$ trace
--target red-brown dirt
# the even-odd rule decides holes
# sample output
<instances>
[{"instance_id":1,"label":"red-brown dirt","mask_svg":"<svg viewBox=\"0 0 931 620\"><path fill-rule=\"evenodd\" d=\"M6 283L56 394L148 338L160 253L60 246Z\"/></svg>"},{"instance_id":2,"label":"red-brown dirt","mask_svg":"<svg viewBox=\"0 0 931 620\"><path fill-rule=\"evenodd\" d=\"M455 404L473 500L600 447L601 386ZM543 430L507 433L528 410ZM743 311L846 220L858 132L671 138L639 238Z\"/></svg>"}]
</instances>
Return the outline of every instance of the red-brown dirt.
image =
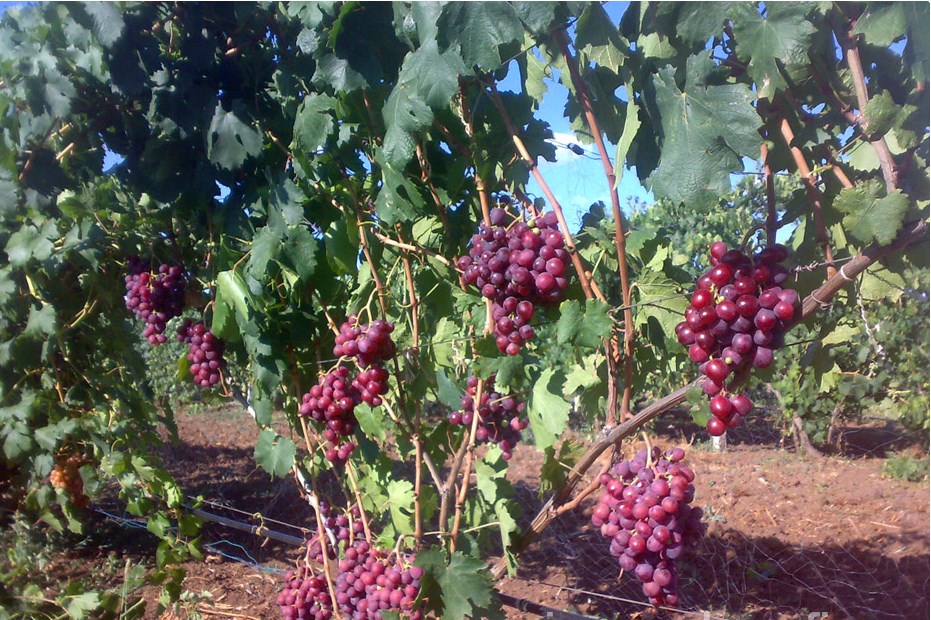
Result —
<instances>
[{"instance_id":1,"label":"red-brown dirt","mask_svg":"<svg viewBox=\"0 0 931 620\"><path fill-rule=\"evenodd\" d=\"M681 607L699 614L648 609L633 576L618 578L616 564L588 517L594 499L590 497L576 513L562 516L524 553L518 575L503 580L498 587L503 593L555 608L599 617L808 618L927 618L929 614L929 485L882 478L882 459L867 456L806 458L775 447L769 436L769 445L737 445L720 454L693 446L687 457L696 473L696 501L704 510L709 527L706 539L681 562ZM267 527L291 535L301 534L283 523L306 526L312 514L291 480L272 481L255 465L252 454L257 431L252 421L238 409L223 408L178 415L180 443L165 445L161 455L190 497L203 496L206 510L255 525L252 513L262 513ZM276 618L280 574L301 554L298 548L207 523L203 534L208 553L206 561L187 563L186 589L210 596L190 604L206 618ZM542 456L527 445L518 447L507 474L516 486L526 525L541 503L536 493ZM63 566L104 560L107 553L89 547L58 558ZM126 555L145 558L155 546L146 546L146 533L127 535ZM660 446L681 444L682 423L658 429ZM107 532L110 552L119 546L118 526L103 522L99 532ZM147 617L155 618L154 593L149 591ZM258 566L247 566L218 553L255 561ZM535 615L508 609L509 618L531 618ZM871 430L858 429L851 436L867 435ZM855 455L870 452L858 445Z\"/></svg>"}]
</instances>

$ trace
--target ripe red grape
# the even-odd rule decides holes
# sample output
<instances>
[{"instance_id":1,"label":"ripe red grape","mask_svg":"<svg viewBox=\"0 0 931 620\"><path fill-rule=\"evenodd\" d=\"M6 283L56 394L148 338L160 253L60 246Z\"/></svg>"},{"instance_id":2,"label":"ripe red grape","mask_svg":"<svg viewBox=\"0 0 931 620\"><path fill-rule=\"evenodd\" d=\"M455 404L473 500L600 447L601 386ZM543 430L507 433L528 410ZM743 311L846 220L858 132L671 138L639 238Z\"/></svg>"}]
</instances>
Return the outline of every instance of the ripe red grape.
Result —
<instances>
[{"instance_id":1,"label":"ripe red grape","mask_svg":"<svg viewBox=\"0 0 931 620\"><path fill-rule=\"evenodd\" d=\"M617 559L622 570L633 573L642 584L644 593L652 605L669 605L677 601L676 586L677 569L674 560L681 554L684 547L695 544L704 533L701 509L689 506L694 494L693 473L681 463L686 452L678 447L664 452L654 447L648 462L646 449L639 451L633 459L616 462L611 471L600 478L601 485L606 489L592 513L592 523L599 528L602 536L611 540L608 551Z\"/></svg>"},{"instance_id":2,"label":"ripe red grape","mask_svg":"<svg viewBox=\"0 0 931 620\"><path fill-rule=\"evenodd\" d=\"M143 319L146 324L142 334L152 345L158 345L167 341L164 331L169 320L180 315L184 308L185 284L184 272L180 267L163 264L154 272L150 271L148 265L136 257L128 259L129 274L125 276L126 295L124 304L139 318Z\"/></svg>"},{"instance_id":3,"label":"ripe red grape","mask_svg":"<svg viewBox=\"0 0 931 620\"><path fill-rule=\"evenodd\" d=\"M503 394L495 390L494 375L484 382L482 398L478 408L479 421L476 431L476 438L479 443L489 442L497 444L501 448L504 460L509 460L514 448L521 439L521 433L528 425L527 419L521 416L526 406L515 394ZM461 401L462 410L450 413L448 418L451 424L471 427L475 409L475 399L478 381L476 377L470 376L467 382L467 390Z\"/></svg>"},{"instance_id":4,"label":"ripe red grape","mask_svg":"<svg viewBox=\"0 0 931 620\"><path fill-rule=\"evenodd\" d=\"M535 336L530 324L537 306L557 304L562 299L569 282L565 275L569 257L554 213L547 213L528 222L519 221L506 228L507 212L497 207L491 226L480 225L476 234L472 236L468 255L460 257L456 262L464 284L475 287L482 295L493 302L494 333L499 352L517 356L523 346Z\"/></svg>"},{"instance_id":5,"label":"ripe red grape","mask_svg":"<svg viewBox=\"0 0 931 620\"><path fill-rule=\"evenodd\" d=\"M222 370L227 366L223 356L225 345L223 341L206 328L205 323L187 320L177 330L177 340L188 343L188 351L187 358L190 364L189 369L196 385L205 388L211 387L220 382Z\"/></svg>"},{"instance_id":6,"label":"ripe red grape","mask_svg":"<svg viewBox=\"0 0 931 620\"><path fill-rule=\"evenodd\" d=\"M702 385L702 391L711 398L711 408L715 416L708 423L708 431L713 435L723 434L728 427L737 425L752 409L752 403L745 395L731 393L725 384L729 377L736 376L735 384L741 382L750 368L766 368L773 362L773 350L783 345L784 333L797 316L800 295L794 290L780 288L790 274L780 263L789 256L785 246L775 245L763 250L752 259L738 250L728 250L721 241L711 246L711 269L698 279L683 321L675 327L677 340L688 348L690 360L699 365L706 378Z\"/></svg>"}]
</instances>

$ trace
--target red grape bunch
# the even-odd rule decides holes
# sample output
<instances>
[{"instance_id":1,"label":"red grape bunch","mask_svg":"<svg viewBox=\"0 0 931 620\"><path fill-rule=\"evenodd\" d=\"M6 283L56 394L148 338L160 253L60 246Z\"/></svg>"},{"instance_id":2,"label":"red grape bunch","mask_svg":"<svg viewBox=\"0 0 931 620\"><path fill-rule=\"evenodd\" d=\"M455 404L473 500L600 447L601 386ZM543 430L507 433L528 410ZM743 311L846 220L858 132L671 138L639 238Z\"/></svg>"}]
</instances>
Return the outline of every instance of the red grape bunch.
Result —
<instances>
[{"instance_id":1,"label":"red grape bunch","mask_svg":"<svg viewBox=\"0 0 931 620\"><path fill-rule=\"evenodd\" d=\"M338 365L319 378L318 383L303 396L299 411L300 415L308 417L325 426L324 437L328 442L325 457L335 464L343 464L348 460L355 448L355 444L350 441L346 441L340 444L341 438L351 437L355 430L357 421L353 410L361 400L360 392L354 387L349 367Z\"/></svg>"},{"instance_id":2,"label":"red grape bunch","mask_svg":"<svg viewBox=\"0 0 931 620\"><path fill-rule=\"evenodd\" d=\"M354 620L381 620L382 612L391 611L399 613L400 617L418 620L423 619L423 612L413 608L420 591L420 580L423 575L423 569L412 565L414 557L399 555L395 556L370 546L364 539L359 539L347 550L338 565L339 573L335 583L336 597L341 612Z\"/></svg>"},{"instance_id":3,"label":"red grape bunch","mask_svg":"<svg viewBox=\"0 0 931 620\"><path fill-rule=\"evenodd\" d=\"M602 474L600 481L605 490L592 513L592 521L604 537L610 539L610 553L617 558L623 571L633 573L642 583L642 589L652 605L678 605L676 561L685 548L700 539L704 532L701 509L689 506L694 497L693 472L683 462L685 451L677 447L664 452L654 446L648 460L646 450L640 450L633 459L616 462L611 473Z\"/></svg>"},{"instance_id":4,"label":"red grape bunch","mask_svg":"<svg viewBox=\"0 0 931 620\"><path fill-rule=\"evenodd\" d=\"M146 324L142 334L153 345L163 344L167 339L164 333L168 321L180 315L184 308L185 296L185 283L183 270L179 267L162 264L156 272L149 271L146 263L139 258L133 257L128 260L129 274L125 276L126 295L124 304L139 318L143 319Z\"/></svg>"},{"instance_id":5,"label":"red grape bunch","mask_svg":"<svg viewBox=\"0 0 931 620\"><path fill-rule=\"evenodd\" d=\"M363 524L360 517L360 511L358 505L354 504L351 508L348 513L342 513L334 515L328 503L325 500L320 502L320 511L324 527L333 537L337 545L344 542L348 545L353 539L361 537L364 533ZM319 548L315 551L319 554Z\"/></svg>"},{"instance_id":6,"label":"red grape bunch","mask_svg":"<svg viewBox=\"0 0 931 620\"><path fill-rule=\"evenodd\" d=\"M357 315L350 315L340 328L340 332L336 337L336 343L333 350L334 355L341 357L355 357L359 365L363 368L382 363L394 357L396 353L396 346L390 335L394 330L394 324L379 319L363 325L359 325Z\"/></svg>"},{"instance_id":7,"label":"red grape bunch","mask_svg":"<svg viewBox=\"0 0 931 620\"><path fill-rule=\"evenodd\" d=\"M513 394L505 394L495 391L494 375L484 383L481 402L478 409L479 421L476 430L476 440L480 443L488 442L497 444L502 450L502 456L506 461L511 458L513 450L521 438L521 431L527 427L529 421L521 415L525 409L525 404ZM474 399L477 389L478 379L471 375L467 380L467 392L461 399L462 409L449 414L449 423L471 428L474 412Z\"/></svg>"},{"instance_id":8,"label":"red grape bunch","mask_svg":"<svg viewBox=\"0 0 931 620\"><path fill-rule=\"evenodd\" d=\"M346 549L337 565L338 572L334 584L336 601L341 614L354 620L381 620L383 612L396 612L403 618L422 620L423 612L413 608L419 593L423 570L412 565L413 557L401 555L394 556L384 551L372 547L361 537ZM277 600L285 619L307 618L326 620L333 617L333 605L324 575L320 572L316 574L306 565L286 575L285 584ZM318 540L310 557L319 565L323 559Z\"/></svg>"},{"instance_id":9,"label":"red grape bunch","mask_svg":"<svg viewBox=\"0 0 931 620\"><path fill-rule=\"evenodd\" d=\"M472 236L469 254L459 258L456 263L465 285L474 285L484 297L491 299L493 303L494 332L499 351L511 355L517 355L523 345L534 337L534 330L530 323L537 305L550 305L559 303L568 284L566 271L569 259L555 214L551 212L527 222L521 221L505 226L508 216L504 209L496 207L490 211L491 226L480 225L476 234Z\"/></svg>"},{"instance_id":10,"label":"red grape bunch","mask_svg":"<svg viewBox=\"0 0 931 620\"><path fill-rule=\"evenodd\" d=\"M177 340L188 343L188 353L187 358L190 363L190 372L193 377L195 384L203 388L209 388L220 382L222 370L227 366L223 356L225 345L223 340L217 337L207 328L203 322L193 322L187 319L177 330Z\"/></svg>"},{"instance_id":11,"label":"red grape bunch","mask_svg":"<svg viewBox=\"0 0 931 620\"><path fill-rule=\"evenodd\" d=\"M795 290L781 287L789 277L789 271L780 264L787 259L788 250L780 244L765 248L751 259L739 250L728 250L724 242L716 242L710 247L712 269L700 277L683 321L674 328L679 342L689 348L690 359L698 365L705 378L701 388L709 397L712 416L707 423L707 431L713 436L721 436L727 429L738 425L753 408L749 398L739 393L731 393L724 384L731 378L731 386L740 385L753 368L766 368L772 364L774 350L784 345L784 334L796 318L799 307L799 295Z\"/></svg>"}]
</instances>

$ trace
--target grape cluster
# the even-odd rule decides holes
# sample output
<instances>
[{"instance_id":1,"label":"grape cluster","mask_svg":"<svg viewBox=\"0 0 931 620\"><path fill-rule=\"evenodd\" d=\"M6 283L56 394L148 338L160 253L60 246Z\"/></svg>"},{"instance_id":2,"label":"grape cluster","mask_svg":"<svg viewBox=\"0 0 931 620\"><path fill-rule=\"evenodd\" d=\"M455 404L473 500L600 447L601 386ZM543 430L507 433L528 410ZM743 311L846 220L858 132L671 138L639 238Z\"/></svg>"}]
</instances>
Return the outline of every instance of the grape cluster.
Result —
<instances>
[{"instance_id":1,"label":"grape cluster","mask_svg":"<svg viewBox=\"0 0 931 620\"><path fill-rule=\"evenodd\" d=\"M361 399L359 391L354 387L348 366L338 365L321 377L316 384L303 396L299 411L300 415L308 417L325 426L324 437L327 441L326 459L336 464L343 464L348 460L355 448L355 444L350 441L339 443L343 437L349 437L354 433L357 422L353 411Z\"/></svg>"},{"instance_id":2,"label":"grape cluster","mask_svg":"<svg viewBox=\"0 0 931 620\"><path fill-rule=\"evenodd\" d=\"M383 402L381 396L387 393L389 374L387 370L381 365L374 365L365 369L352 381L352 385L358 392L362 401L373 407L379 406Z\"/></svg>"},{"instance_id":3,"label":"grape cluster","mask_svg":"<svg viewBox=\"0 0 931 620\"><path fill-rule=\"evenodd\" d=\"M365 532L360 516L359 506L355 503L347 513L334 514L326 501L321 501L319 505L324 527L328 532L332 534L338 545L343 542L348 544ZM311 549L312 554L319 555L319 550Z\"/></svg>"},{"instance_id":4,"label":"grape cluster","mask_svg":"<svg viewBox=\"0 0 931 620\"><path fill-rule=\"evenodd\" d=\"M782 287L790 273L781 264L788 256L787 248L778 244L764 249L752 259L738 250L728 250L724 242L715 242L710 249L712 269L699 278L684 320L674 328L679 342L689 348L690 359L699 365L706 378L702 385L703 392L709 396L712 416L707 423L707 430L713 436L721 436L727 429L738 425L752 409L752 401L742 393L729 394L724 383L732 376L732 386L741 384L752 368L766 368L772 364L774 350L784 345L784 333L795 319L799 308L799 296L797 291Z\"/></svg>"},{"instance_id":5,"label":"grape cluster","mask_svg":"<svg viewBox=\"0 0 931 620\"><path fill-rule=\"evenodd\" d=\"M536 218L530 222L518 221L510 226L505 226L508 215L504 209L496 207L490 211L491 226L480 225L477 233L472 236L469 254L459 258L456 263L465 285L474 285L484 297L492 300L495 338L499 351L516 356L523 345L534 337L534 331L530 323L537 305L548 305L558 303L569 283L565 271L570 256L565 249L563 237L558 229L556 215L551 212Z\"/></svg>"},{"instance_id":6,"label":"grape cluster","mask_svg":"<svg viewBox=\"0 0 931 620\"><path fill-rule=\"evenodd\" d=\"M207 328L203 322L194 322L187 320L177 329L177 340L188 343L188 353L187 358L190 363L190 372L193 377L195 384L203 388L209 388L220 382L221 374L226 365L223 355L225 347L223 340L217 337Z\"/></svg>"},{"instance_id":7,"label":"grape cluster","mask_svg":"<svg viewBox=\"0 0 931 620\"><path fill-rule=\"evenodd\" d=\"M397 611L401 617L416 620L423 618L423 611L412 609L420 591L420 580L423 575L423 569L412 565L413 557L397 557L393 559L384 551L370 546L364 539L359 539L347 550L338 565L339 574L335 582L336 598L341 612L354 620L381 620L383 611Z\"/></svg>"},{"instance_id":8,"label":"grape cluster","mask_svg":"<svg viewBox=\"0 0 931 620\"><path fill-rule=\"evenodd\" d=\"M612 473L602 474L600 481L605 490L592 513L592 521L604 537L611 539L610 551L624 571L633 573L642 583L642 589L652 605L678 605L676 560L686 547L703 536L702 509L688 505L694 499L693 472L682 462L686 451L677 447L664 452L654 447L648 460L647 450L640 450L633 459L615 463Z\"/></svg>"},{"instance_id":9,"label":"grape cluster","mask_svg":"<svg viewBox=\"0 0 931 620\"><path fill-rule=\"evenodd\" d=\"M352 441L340 441L354 433L357 422L354 411L359 403L364 402L373 407L383 404L382 396L387 393L389 374L382 364L396 355L396 346L391 337L394 327L393 323L377 320L367 324L359 324L357 315L350 315L340 328L333 351L339 357L355 358L357 364L362 370L353 378L349 368L341 363L333 368L325 375L303 397L299 410L300 415L310 417L315 421L325 426L324 437L327 441L326 458L335 464L343 465L349 459L356 446Z\"/></svg>"},{"instance_id":10,"label":"grape cluster","mask_svg":"<svg viewBox=\"0 0 931 620\"><path fill-rule=\"evenodd\" d=\"M53 486L64 491L70 498L73 505L83 509L89 504L89 499L85 493L83 479L79 470L87 461L80 453L73 453L65 457L58 458L49 476L50 482Z\"/></svg>"},{"instance_id":11,"label":"grape cluster","mask_svg":"<svg viewBox=\"0 0 931 620\"><path fill-rule=\"evenodd\" d=\"M163 344L167 339L164 332L168 321L181 314L184 308L185 296L185 288L184 273L180 267L162 264L156 273L149 271L146 264L138 258L129 258L129 273L125 277L126 294L124 305L147 323L142 333L152 345Z\"/></svg>"},{"instance_id":12,"label":"grape cluster","mask_svg":"<svg viewBox=\"0 0 931 620\"><path fill-rule=\"evenodd\" d=\"M388 553L370 546L364 539L358 539L348 547L337 564L338 572L334 585L336 602L342 615L353 620L381 620L382 612L391 611L411 620L422 620L423 612L413 608L419 592L423 570L411 564L413 557L396 556L393 560ZM326 620L333 617L333 605L324 574L316 574L306 565L293 572L289 572L277 601L285 619L310 618L317 620ZM322 560L322 551L318 551L314 561Z\"/></svg>"},{"instance_id":13,"label":"grape cluster","mask_svg":"<svg viewBox=\"0 0 931 620\"><path fill-rule=\"evenodd\" d=\"M394 327L392 323L381 320L376 320L360 326L357 315L350 315L340 328L333 351L334 355L341 357L355 357L360 367L368 367L374 364L378 364L393 358L396 353L396 346L391 337Z\"/></svg>"},{"instance_id":14,"label":"grape cluster","mask_svg":"<svg viewBox=\"0 0 931 620\"><path fill-rule=\"evenodd\" d=\"M505 394L495 391L494 375L484 383L482 397L478 409L479 420L476 430L476 440L480 443L487 442L496 443L501 449L504 460L509 460L515 447L521 438L521 431L527 427L528 421L519 415L525 410L525 404L513 394ZM478 380L474 375L467 378L467 392L461 399L461 410L452 412L449 416L450 423L471 428L475 407L474 398L477 390Z\"/></svg>"}]
</instances>

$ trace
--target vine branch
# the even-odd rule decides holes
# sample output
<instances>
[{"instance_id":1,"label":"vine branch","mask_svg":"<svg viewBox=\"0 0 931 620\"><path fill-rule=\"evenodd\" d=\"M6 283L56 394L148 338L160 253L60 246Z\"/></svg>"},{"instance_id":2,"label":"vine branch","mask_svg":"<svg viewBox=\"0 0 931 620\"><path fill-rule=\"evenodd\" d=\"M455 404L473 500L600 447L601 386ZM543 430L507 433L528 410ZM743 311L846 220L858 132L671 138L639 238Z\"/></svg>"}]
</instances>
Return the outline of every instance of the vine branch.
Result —
<instances>
[{"instance_id":1,"label":"vine branch","mask_svg":"<svg viewBox=\"0 0 931 620\"><path fill-rule=\"evenodd\" d=\"M577 59L570 53L568 36L565 30L559 30L556 34L587 123L595 141L608 183L614 223L614 236L622 296L624 324L624 387L621 402L621 414L623 418L629 417L633 378L633 342L635 333L631 308L631 291L626 253L626 240L619 197L616 185L616 175L605 146L603 136L593 109L587 86L581 76ZM607 425L613 425L616 421L616 387L615 389L615 402L611 402L607 414ZM613 351L608 350L608 355L610 375L614 377Z\"/></svg>"}]
</instances>

